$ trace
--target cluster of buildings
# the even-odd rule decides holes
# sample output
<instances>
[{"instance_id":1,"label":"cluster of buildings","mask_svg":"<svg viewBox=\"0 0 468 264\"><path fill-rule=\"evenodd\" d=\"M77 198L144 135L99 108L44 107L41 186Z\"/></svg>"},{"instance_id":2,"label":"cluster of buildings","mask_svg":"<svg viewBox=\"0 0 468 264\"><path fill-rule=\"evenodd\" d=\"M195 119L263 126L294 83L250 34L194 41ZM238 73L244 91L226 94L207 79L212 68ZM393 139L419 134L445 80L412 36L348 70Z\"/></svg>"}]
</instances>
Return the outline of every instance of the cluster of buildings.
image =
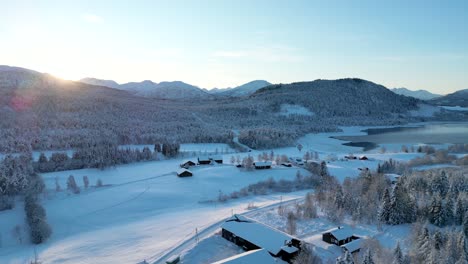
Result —
<instances>
[{"instance_id":1,"label":"cluster of buildings","mask_svg":"<svg viewBox=\"0 0 468 264\"><path fill-rule=\"evenodd\" d=\"M177 176L182 177L189 177L193 176L193 172L189 170L190 167L198 165L220 164L223 164L223 157L219 155L215 156L199 157L198 156L197 163L191 160L187 160L180 164L180 168L177 172Z\"/></svg>"}]
</instances>

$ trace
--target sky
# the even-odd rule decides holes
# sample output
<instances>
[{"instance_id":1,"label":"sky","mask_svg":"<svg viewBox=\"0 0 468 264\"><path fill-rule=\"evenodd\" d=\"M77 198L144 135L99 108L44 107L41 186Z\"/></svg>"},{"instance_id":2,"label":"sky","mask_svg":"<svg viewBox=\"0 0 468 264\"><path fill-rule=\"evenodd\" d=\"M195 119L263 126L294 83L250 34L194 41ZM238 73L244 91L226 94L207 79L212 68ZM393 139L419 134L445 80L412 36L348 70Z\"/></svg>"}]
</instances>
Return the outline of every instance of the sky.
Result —
<instances>
[{"instance_id":1,"label":"sky","mask_svg":"<svg viewBox=\"0 0 468 264\"><path fill-rule=\"evenodd\" d=\"M179 80L207 89L237 86L252 80L261 79L276 83L355 77L369 80L391 88L404 87L414 90L423 89L442 94L468 88L468 1L403 1L397 0L389 1L361 0L357 1L311 0L300 1L256 0L207 1L203 0L133 1L30 0L0 0L0 64L23 67L72 80L88 77L114 80L120 83L134 81L151 80L156 82Z\"/></svg>"}]
</instances>

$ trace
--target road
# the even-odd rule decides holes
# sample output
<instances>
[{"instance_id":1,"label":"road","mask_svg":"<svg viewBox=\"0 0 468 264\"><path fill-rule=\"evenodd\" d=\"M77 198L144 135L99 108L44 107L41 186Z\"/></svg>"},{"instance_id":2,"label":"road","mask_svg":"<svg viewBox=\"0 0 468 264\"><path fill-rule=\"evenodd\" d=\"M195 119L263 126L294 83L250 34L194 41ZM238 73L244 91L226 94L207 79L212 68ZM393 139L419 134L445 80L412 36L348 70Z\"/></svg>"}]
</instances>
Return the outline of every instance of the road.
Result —
<instances>
[{"instance_id":1,"label":"road","mask_svg":"<svg viewBox=\"0 0 468 264\"><path fill-rule=\"evenodd\" d=\"M159 253L146 260L148 263L161 264L165 264L165 260L174 255L179 255L183 252L195 246L198 241L208 237L214 234L228 218L223 219L214 223L199 231L198 234L194 234L183 241L179 244L170 249L166 252ZM305 198L296 198L291 200L283 201L279 201L273 204L266 206L254 209L244 213L239 215L249 216L260 211L270 210L270 209L278 206L281 204L285 206L302 200Z\"/></svg>"}]
</instances>

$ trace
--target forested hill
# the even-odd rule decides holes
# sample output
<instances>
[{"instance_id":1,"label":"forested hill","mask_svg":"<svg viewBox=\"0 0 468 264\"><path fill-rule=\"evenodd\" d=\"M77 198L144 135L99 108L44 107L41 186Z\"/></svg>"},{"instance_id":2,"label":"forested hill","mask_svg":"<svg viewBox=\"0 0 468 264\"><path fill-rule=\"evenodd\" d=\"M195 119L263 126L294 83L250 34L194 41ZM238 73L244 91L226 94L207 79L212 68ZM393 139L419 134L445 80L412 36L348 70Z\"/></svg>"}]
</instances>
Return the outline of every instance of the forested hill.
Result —
<instances>
[{"instance_id":1,"label":"forested hill","mask_svg":"<svg viewBox=\"0 0 468 264\"><path fill-rule=\"evenodd\" d=\"M103 141L119 144L151 144L157 142L231 142L233 129L241 131L239 139L253 147L282 146L293 144L298 137L311 132L336 131L338 125L382 125L399 124L415 119L406 113L417 108L418 100L394 94L382 86L366 81L355 79L347 79L332 81L319 81L268 86L250 96L241 98L177 100L149 98L141 97L121 90L58 79L52 76L21 68L0 66L0 146L0 152L15 152L33 149L37 150L78 148Z\"/></svg>"},{"instance_id":2,"label":"forested hill","mask_svg":"<svg viewBox=\"0 0 468 264\"><path fill-rule=\"evenodd\" d=\"M396 114L404 114L411 110L415 110L420 102L419 100L395 94L383 86L361 79L340 79L336 80L318 80L310 82L302 82L287 84L281 84L268 86L261 89L251 96L251 100L270 102L274 110L278 111L281 104L291 104L304 106L317 115L326 117L335 116L382 116Z\"/></svg>"},{"instance_id":3,"label":"forested hill","mask_svg":"<svg viewBox=\"0 0 468 264\"><path fill-rule=\"evenodd\" d=\"M437 98L431 100L428 102L438 105L451 106L455 106L468 107L468 89L463 89L465 90L460 90L450 94Z\"/></svg>"}]
</instances>

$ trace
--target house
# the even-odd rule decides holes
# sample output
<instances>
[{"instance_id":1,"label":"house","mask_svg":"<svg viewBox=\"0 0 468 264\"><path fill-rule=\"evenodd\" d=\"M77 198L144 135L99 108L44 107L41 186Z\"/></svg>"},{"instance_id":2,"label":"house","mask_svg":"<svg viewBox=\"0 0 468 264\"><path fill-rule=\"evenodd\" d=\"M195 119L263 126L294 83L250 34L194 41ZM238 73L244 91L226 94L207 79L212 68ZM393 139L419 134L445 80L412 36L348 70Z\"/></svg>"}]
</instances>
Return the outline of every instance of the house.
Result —
<instances>
[{"instance_id":1,"label":"house","mask_svg":"<svg viewBox=\"0 0 468 264\"><path fill-rule=\"evenodd\" d=\"M290 235L244 216L234 215L223 223L222 227L222 237L232 242L241 247L246 251L260 249L264 249L270 253L274 257L280 258L285 261L289 262L299 253L301 244L300 240Z\"/></svg>"},{"instance_id":2,"label":"house","mask_svg":"<svg viewBox=\"0 0 468 264\"><path fill-rule=\"evenodd\" d=\"M264 161L266 162L254 162L253 164L256 170L257 169L270 169L272 165L272 162L268 161Z\"/></svg>"},{"instance_id":3,"label":"house","mask_svg":"<svg viewBox=\"0 0 468 264\"><path fill-rule=\"evenodd\" d=\"M187 160L180 164L180 167L183 168L187 169L191 166L195 166L196 164L196 163L190 160Z\"/></svg>"},{"instance_id":4,"label":"house","mask_svg":"<svg viewBox=\"0 0 468 264\"><path fill-rule=\"evenodd\" d=\"M361 156L360 155L359 160L367 160L369 159L365 156Z\"/></svg>"},{"instance_id":5,"label":"house","mask_svg":"<svg viewBox=\"0 0 468 264\"><path fill-rule=\"evenodd\" d=\"M356 160L357 158L358 157L351 155L347 155L349 156L344 156L345 160L346 159Z\"/></svg>"},{"instance_id":6,"label":"house","mask_svg":"<svg viewBox=\"0 0 468 264\"><path fill-rule=\"evenodd\" d=\"M183 168L177 171L177 176L182 177L189 177L193 176L193 173L190 171L186 169Z\"/></svg>"},{"instance_id":7,"label":"house","mask_svg":"<svg viewBox=\"0 0 468 264\"><path fill-rule=\"evenodd\" d=\"M286 167L292 167L292 165L293 164L284 162L280 164L283 166Z\"/></svg>"},{"instance_id":8,"label":"house","mask_svg":"<svg viewBox=\"0 0 468 264\"><path fill-rule=\"evenodd\" d=\"M336 246L341 246L359 238L352 233L351 230L341 227L339 227L329 230L322 234L322 240L328 243L338 245Z\"/></svg>"},{"instance_id":9,"label":"house","mask_svg":"<svg viewBox=\"0 0 468 264\"><path fill-rule=\"evenodd\" d=\"M275 264L277 263L273 257L264 249L258 249L254 250L251 250L222 260L212 263L213 264L267 264Z\"/></svg>"},{"instance_id":10,"label":"house","mask_svg":"<svg viewBox=\"0 0 468 264\"><path fill-rule=\"evenodd\" d=\"M198 164L202 165L211 164L211 159L208 157L198 157Z\"/></svg>"},{"instance_id":11,"label":"house","mask_svg":"<svg viewBox=\"0 0 468 264\"><path fill-rule=\"evenodd\" d=\"M343 251L347 251L352 254L354 253L358 253L360 251L361 245L363 241L363 239L356 239L348 243L341 246L341 249L342 247Z\"/></svg>"},{"instance_id":12,"label":"house","mask_svg":"<svg viewBox=\"0 0 468 264\"><path fill-rule=\"evenodd\" d=\"M213 156L209 158L219 164L223 164L223 157L221 156Z\"/></svg>"}]
</instances>

